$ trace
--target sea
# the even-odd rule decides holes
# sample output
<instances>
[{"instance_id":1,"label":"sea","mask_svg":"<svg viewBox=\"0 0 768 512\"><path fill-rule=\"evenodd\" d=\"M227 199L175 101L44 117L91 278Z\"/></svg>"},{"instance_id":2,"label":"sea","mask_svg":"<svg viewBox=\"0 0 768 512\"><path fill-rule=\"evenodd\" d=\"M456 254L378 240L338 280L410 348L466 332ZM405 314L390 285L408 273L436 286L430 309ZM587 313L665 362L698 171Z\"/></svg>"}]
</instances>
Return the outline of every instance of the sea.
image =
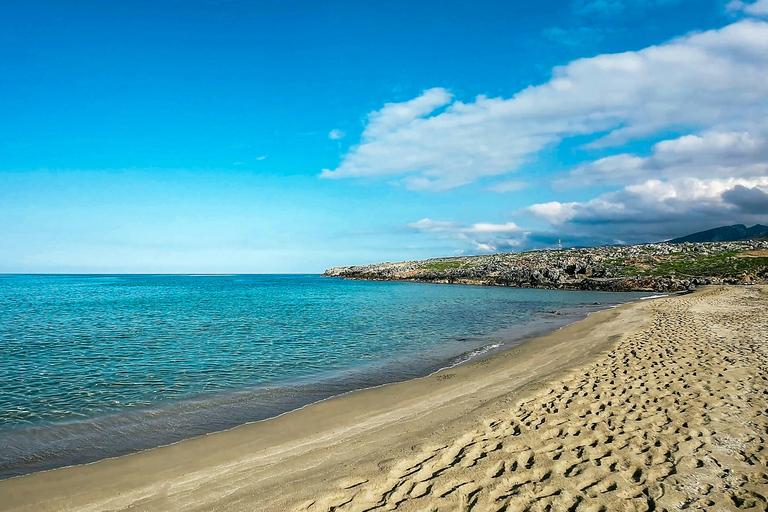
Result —
<instances>
[{"instance_id":1,"label":"sea","mask_svg":"<svg viewBox=\"0 0 768 512\"><path fill-rule=\"evenodd\" d=\"M353 281L309 275L0 275L0 479L127 454L265 419L351 391L412 379L513 347L531 337L550 332L597 311L642 298L649 294L567 291L393 282Z\"/></svg>"}]
</instances>

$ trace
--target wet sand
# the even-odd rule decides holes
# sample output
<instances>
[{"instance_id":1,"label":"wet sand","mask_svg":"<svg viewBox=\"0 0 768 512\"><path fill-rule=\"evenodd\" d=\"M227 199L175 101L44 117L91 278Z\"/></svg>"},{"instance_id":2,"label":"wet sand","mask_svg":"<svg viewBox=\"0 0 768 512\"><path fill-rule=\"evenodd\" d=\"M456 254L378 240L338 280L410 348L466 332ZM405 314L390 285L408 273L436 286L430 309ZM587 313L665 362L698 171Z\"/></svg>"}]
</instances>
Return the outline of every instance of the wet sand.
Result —
<instances>
[{"instance_id":1,"label":"wet sand","mask_svg":"<svg viewBox=\"0 0 768 512\"><path fill-rule=\"evenodd\" d=\"M522 510L675 510L679 508L768 511L768 287L715 287L684 296L641 302L598 313L566 328L478 362L440 372L430 377L355 393L313 405L278 418L91 465L61 469L0 481L0 510L306 510L310 511L415 510L509 511Z\"/></svg>"}]
</instances>

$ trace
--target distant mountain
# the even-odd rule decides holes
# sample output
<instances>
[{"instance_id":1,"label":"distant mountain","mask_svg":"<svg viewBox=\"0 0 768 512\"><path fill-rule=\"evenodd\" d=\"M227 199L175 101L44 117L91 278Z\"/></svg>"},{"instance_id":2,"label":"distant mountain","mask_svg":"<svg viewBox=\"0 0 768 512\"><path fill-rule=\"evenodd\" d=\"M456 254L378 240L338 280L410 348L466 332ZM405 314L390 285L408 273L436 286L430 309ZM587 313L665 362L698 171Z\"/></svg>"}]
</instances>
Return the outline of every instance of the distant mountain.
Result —
<instances>
[{"instance_id":1,"label":"distant mountain","mask_svg":"<svg viewBox=\"0 0 768 512\"><path fill-rule=\"evenodd\" d=\"M694 243L728 241L739 241L763 238L768 238L768 226L757 224L749 228L742 224L719 227L691 234L670 240L669 243L680 243L689 242Z\"/></svg>"}]
</instances>

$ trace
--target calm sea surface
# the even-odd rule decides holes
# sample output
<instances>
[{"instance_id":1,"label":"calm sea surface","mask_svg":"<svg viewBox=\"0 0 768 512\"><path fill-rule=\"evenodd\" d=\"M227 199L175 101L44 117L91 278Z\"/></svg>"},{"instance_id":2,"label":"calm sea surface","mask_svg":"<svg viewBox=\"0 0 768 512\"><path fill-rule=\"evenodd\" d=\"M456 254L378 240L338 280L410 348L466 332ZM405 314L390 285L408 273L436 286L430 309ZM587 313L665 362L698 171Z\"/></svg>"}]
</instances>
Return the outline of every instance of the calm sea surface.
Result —
<instances>
[{"instance_id":1,"label":"calm sea surface","mask_svg":"<svg viewBox=\"0 0 768 512\"><path fill-rule=\"evenodd\" d=\"M267 418L346 391L417 377L517 343L530 336L553 330L593 311L636 299L644 295L337 280L308 275L158 276L40 276L0 275L0 478L128 453Z\"/></svg>"}]
</instances>

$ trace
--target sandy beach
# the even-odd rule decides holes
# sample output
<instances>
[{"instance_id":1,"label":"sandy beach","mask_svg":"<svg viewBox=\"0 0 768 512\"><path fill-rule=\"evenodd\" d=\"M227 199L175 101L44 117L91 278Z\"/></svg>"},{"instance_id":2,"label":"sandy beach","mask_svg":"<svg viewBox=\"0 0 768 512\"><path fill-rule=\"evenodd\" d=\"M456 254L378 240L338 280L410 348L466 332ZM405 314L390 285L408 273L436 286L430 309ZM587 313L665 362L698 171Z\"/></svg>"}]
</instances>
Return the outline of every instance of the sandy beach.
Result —
<instances>
[{"instance_id":1,"label":"sandy beach","mask_svg":"<svg viewBox=\"0 0 768 512\"><path fill-rule=\"evenodd\" d=\"M768 287L747 287L707 287L689 295L640 302L591 315L587 319L503 353L421 379L345 395L270 420L123 457L0 481L0 510L249 510L356 511L373 510L488 511L751 510L768 511Z\"/></svg>"}]
</instances>

